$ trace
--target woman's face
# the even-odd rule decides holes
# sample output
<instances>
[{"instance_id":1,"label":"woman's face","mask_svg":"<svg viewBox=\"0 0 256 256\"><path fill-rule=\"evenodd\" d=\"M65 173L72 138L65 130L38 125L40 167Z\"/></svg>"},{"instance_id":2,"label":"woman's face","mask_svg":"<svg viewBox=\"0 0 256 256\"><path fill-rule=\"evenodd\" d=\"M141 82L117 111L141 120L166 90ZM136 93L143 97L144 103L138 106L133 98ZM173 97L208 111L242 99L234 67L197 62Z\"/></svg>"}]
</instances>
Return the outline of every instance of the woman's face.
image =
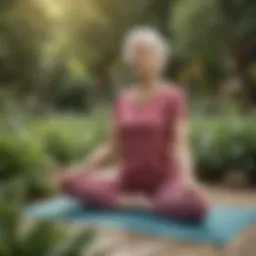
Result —
<instances>
[{"instance_id":1,"label":"woman's face","mask_svg":"<svg viewBox=\"0 0 256 256\"><path fill-rule=\"evenodd\" d=\"M132 50L131 63L132 68L134 69L138 76L143 77L156 76L162 71L163 65L163 58L161 58L161 54L151 45L147 42L142 40L142 41L137 42L134 46Z\"/></svg>"}]
</instances>

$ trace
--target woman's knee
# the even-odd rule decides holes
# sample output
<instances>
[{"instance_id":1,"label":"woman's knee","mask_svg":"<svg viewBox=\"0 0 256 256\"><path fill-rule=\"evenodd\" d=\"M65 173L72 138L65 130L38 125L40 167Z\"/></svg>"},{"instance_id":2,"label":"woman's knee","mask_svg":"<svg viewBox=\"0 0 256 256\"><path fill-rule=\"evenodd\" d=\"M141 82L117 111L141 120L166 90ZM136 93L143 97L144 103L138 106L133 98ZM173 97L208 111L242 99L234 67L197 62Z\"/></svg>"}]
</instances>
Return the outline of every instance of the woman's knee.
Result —
<instances>
[{"instance_id":1,"label":"woman's knee","mask_svg":"<svg viewBox=\"0 0 256 256\"><path fill-rule=\"evenodd\" d=\"M206 199L204 199L202 195L198 194L196 191L187 191L180 194L172 195L171 194L167 195L160 195L155 202L155 212L160 215L170 218L182 221L194 222L198 222L203 220L207 214L209 210L209 204Z\"/></svg>"},{"instance_id":2,"label":"woman's knee","mask_svg":"<svg viewBox=\"0 0 256 256\"><path fill-rule=\"evenodd\" d=\"M88 177L81 179L68 179L63 182L63 192L70 196L82 201L87 204L94 207L105 208L112 208L116 207L117 203L118 188L115 181L103 178L96 178L88 176Z\"/></svg>"}]
</instances>

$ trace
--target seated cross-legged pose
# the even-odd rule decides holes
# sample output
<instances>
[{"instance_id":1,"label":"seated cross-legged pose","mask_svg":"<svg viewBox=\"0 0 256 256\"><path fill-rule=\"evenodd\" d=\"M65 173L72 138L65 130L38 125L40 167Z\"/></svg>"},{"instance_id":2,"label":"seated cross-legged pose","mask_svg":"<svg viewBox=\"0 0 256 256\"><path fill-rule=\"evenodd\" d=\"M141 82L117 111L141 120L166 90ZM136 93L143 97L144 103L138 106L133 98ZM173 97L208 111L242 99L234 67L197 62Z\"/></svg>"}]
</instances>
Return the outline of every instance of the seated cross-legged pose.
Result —
<instances>
[{"instance_id":1,"label":"seated cross-legged pose","mask_svg":"<svg viewBox=\"0 0 256 256\"><path fill-rule=\"evenodd\" d=\"M104 209L142 208L158 215L180 221L197 222L203 220L209 209L209 204L204 194L194 180L189 145L189 138L188 112L185 93L171 83L162 82L161 76L168 53L168 49L162 37L155 31L149 28L143 28L132 31L125 40L124 55L125 59L134 70L138 77L137 85L120 93L113 107L113 131L109 139L80 166L76 172L69 172L60 179L63 192L92 206ZM120 157L120 164L112 177L107 177L104 173L96 172L101 167L102 163L117 153Z\"/></svg>"}]
</instances>

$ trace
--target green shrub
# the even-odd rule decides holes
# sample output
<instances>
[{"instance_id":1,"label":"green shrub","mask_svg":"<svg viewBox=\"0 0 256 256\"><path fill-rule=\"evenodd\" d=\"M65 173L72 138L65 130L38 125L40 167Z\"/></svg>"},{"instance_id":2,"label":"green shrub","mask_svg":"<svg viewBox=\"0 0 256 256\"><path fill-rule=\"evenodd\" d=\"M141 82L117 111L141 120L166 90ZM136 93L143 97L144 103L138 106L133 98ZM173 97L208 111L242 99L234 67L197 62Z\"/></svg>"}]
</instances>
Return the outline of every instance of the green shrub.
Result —
<instances>
[{"instance_id":1,"label":"green shrub","mask_svg":"<svg viewBox=\"0 0 256 256\"><path fill-rule=\"evenodd\" d=\"M24 191L20 183L12 183L10 186L6 186L4 190L1 187L0 204L0 256L12 256L16 255L23 256L32 256L36 255L43 256L76 256L85 255L84 253L88 252L95 236L95 232L88 230L81 232L81 228L75 234L71 234L69 230L63 226L48 221L32 222L32 220L25 220L23 214L24 206L23 202L24 198Z\"/></svg>"},{"instance_id":2,"label":"green shrub","mask_svg":"<svg viewBox=\"0 0 256 256\"><path fill-rule=\"evenodd\" d=\"M236 170L240 170L248 173L249 176L254 179L256 175L256 123L252 120L248 120L240 118L230 119L215 118L209 121L203 120L194 120L193 124L192 137L193 152L194 152L196 160L197 169L199 176L212 180L219 180L229 171Z\"/></svg>"},{"instance_id":3,"label":"green shrub","mask_svg":"<svg viewBox=\"0 0 256 256\"><path fill-rule=\"evenodd\" d=\"M17 132L13 131L9 133L0 136L0 180L4 181L12 179L25 179L32 194L30 195L44 195L47 191L51 192L47 179L50 169L53 164L62 165L67 165L77 161L81 161L96 147L103 141L107 133L108 116L105 111L101 110L85 117L77 116L51 116L48 118L34 120L26 125L26 133L21 131ZM198 175L203 178L213 181L219 181L227 172L235 170L240 170L247 173L251 180L256 181L256 123L253 118L249 119L240 117L234 118L226 118L216 117L211 119L201 118L193 118L192 123L192 143Z\"/></svg>"},{"instance_id":4,"label":"green shrub","mask_svg":"<svg viewBox=\"0 0 256 256\"><path fill-rule=\"evenodd\" d=\"M57 90L57 94L55 100L55 105L58 111L70 111L79 112L90 111L92 108L96 98L96 93L97 88L93 82L88 79L86 80L76 81L72 81L63 83L61 87Z\"/></svg>"},{"instance_id":5,"label":"green shrub","mask_svg":"<svg viewBox=\"0 0 256 256\"><path fill-rule=\"evenodd\" d=\"M52 192L49 182L51 171L55 165L67 165L77 161L80 161L102 141L106 131L105 119L101 117L101 114L96 114L86 119L74 116L52 116L48 118L37 120L20 125L18 129L5 130L0 136L0 183L12 180L24 180L29 191L29 198L34 197L42 196Z\"/></svg>"},{"instance_id":6,"label":"green shrub","mask_svg":"<svg viewBox=\"0 0 256 256\"><path fill-rule=\"evenodd\" d=\"M240 117L232 117L228 118L224 117L216 117L209 120L202 118L194 118L192 121L192 144L196 162L197 170L199 176L211 180L220 180L228 171L237 170L241 170L247 173L250 178L256 179L256 122L252 119L248 119ZM56 162L64 164L83 159L87 154L103 141L107 131L107 117L109 116L102 112L87 117L87 119L76 118L55 120L48 127L48 133L43 134L44 140L47 145L47 152Z\"/></svg>"},{"instance_id":7,"label":"green shrub","mask_svg":"<svg viewBox=\"0 0 256 256\"><path fill-rule=\"evenodd\" d=\"M47 188L46 177L47 176L45 171L49 165L49 160L39 143L31 138L20 133L13 133L8 134L4 134L0 136L0 181L8 181L14 179L23 179L27 183L28 188L34 195L39 194L46 193Z\"/></svg>"},{"instance_id":8,"label":"green shrub","mask_svg":"<svg viewBox=\"0 0 256 256\"><path fill-rule=\"evenodd\" d=\"M106 134L106 120L105 115L100 112L86 118L77 117L71 116L66 116L61 118L57 117L59 116L53 117L46 121L41 120L39 123L31 125L30 128L31 133L37 138L39 138L48 156L55 162L62 165L69 164L75 161L81 160L91 151L102 142Z\"/></svg>"}]
</instances>

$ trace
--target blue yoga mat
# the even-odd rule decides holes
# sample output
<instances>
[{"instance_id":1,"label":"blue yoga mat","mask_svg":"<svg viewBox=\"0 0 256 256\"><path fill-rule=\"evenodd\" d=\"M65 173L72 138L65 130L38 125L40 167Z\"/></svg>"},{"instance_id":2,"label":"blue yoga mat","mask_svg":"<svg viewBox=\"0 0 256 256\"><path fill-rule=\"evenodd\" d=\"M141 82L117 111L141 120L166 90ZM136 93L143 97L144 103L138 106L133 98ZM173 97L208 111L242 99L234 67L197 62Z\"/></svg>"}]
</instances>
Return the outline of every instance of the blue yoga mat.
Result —
<instances>
[{"instance_id":1,"label":"blue yoga mat","mask_svg":"<svg viewBox=\"0 0 256 256\"><path fill-rule=\"evenodd\" d=\"M68 198L64 198L64 197L36 204L31 206L25 211L25 215L30 218L54 220L55 219L72 222L82 222L107 227L127 229L153 235L159 235L182 240L192 242L204 243L218 245L224 245L245 230L250 224L256 224L256 210L230 207L226 206L217 206L213 208L203 223L199 224L194 224L180 223L170 220L159 218L150 213L126 212L102 212L88 209L77 202Z\"/></svg>"}]
</instances>

